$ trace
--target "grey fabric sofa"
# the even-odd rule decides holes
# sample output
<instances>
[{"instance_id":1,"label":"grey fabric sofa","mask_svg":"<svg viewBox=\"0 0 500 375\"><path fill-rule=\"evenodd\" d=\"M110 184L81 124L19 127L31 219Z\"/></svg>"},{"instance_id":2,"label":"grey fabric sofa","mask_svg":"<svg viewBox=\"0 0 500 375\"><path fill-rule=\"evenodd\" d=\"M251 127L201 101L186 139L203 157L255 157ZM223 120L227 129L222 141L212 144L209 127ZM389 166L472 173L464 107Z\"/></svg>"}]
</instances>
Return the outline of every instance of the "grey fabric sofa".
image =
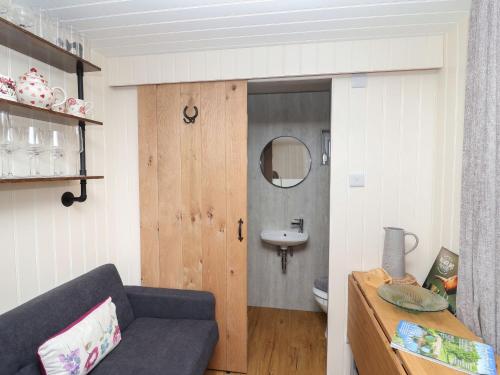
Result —
<instances>
[{"instance_id":1,"label":"grey fabric sofa","mask_svg":"<svg viewBox=\"0 0 500 375\"><path fill-rule=\"evenodd\" d=\"M40 374L36 353L38 348L44 341L70 324L98 303L110 296L117 307L117 315L122 334L122 342L92 371L92 375L203 375L218 339L218 329L215 319L215 300L212 294L204 292L176 290L130 286L124 286L115 267L111 264L100 267L84 275L54 289L0 316L0 375L31 375Z\"/></svg>"}]
</instances>

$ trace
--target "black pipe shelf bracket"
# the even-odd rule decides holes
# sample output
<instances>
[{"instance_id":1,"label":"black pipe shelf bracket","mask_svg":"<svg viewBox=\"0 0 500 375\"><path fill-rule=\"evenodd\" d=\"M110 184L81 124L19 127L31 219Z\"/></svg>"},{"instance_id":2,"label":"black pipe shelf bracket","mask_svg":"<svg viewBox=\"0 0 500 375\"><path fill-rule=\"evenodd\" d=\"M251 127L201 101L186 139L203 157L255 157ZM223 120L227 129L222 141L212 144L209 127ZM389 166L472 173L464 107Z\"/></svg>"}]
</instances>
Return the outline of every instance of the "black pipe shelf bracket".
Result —
<instances>
[{"instance_id":1,"label":"black pipe shelf bracket","mask_svg":"<svg viewBox=\"0 0 500 375\"><path fill-rule=\"evenodd\" d=\"M87 198L86 187L87 181L82 179L80 182L80 187L81 189L80 196L76 197L72 192L66 192L62 195L61 200L62 204L66 207L72 206L74 202L85 202ZM87 176L86 163L86 153L85 134L86 126L85 121L79 121L79 128L81 135L80 139L81 143L80 164L80 176ZM83 78L84 74L84 69L82 61L78 61L77 64L76 69L78 92L78 98L83 100L84 98Z\"/></svg>"}]
</instances>

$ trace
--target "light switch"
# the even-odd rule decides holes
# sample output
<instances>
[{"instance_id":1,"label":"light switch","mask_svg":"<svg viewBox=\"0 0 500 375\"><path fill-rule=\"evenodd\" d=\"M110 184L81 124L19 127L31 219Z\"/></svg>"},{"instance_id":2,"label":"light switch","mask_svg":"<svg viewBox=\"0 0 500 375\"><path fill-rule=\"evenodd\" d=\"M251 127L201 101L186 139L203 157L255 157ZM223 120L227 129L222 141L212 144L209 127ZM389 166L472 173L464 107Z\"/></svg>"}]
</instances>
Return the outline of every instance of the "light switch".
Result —
<instances>
[{"instance_id":1,"label":"light switch","mask_svg":"<svg viewBox=\"0 0 500 375\"><path fill-rule=\"evenodd\" d=\"M365 177L364 173L351 173L349 176L349 183L350 187L364 187L365 185Z\"/></svg>"},{"instance_id":2,"label":"light switch","mask_svg":"<svg viewBox=\"0 0 500 375\"><path fill-rule=\"evenodd\" d=\"M367 86L367 75L362 73L355 73L357 74L352 74L351 79L352 88L366 88Z\"/></svg>"}]
</instances>

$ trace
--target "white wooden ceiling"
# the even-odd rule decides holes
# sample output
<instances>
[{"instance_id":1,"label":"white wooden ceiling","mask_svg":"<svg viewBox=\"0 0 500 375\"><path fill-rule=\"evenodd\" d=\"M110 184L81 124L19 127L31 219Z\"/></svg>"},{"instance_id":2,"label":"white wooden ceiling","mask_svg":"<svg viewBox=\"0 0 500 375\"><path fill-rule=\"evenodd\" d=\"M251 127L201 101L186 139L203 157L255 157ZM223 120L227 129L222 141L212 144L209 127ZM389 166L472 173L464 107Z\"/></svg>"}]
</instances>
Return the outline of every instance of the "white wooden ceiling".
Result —
<instances>
[{"instance_id":1,"label":"white wooden ceiling","mask_svg":"<svg viewBox=\"0 0 500 375\"><path fill-rule=\"evenodd\" d=\"M383 36L416 35L442 32L466 13L470 5L470 0L177 0L25 0L33 5L49 10L53 16L83 32L91 39L93 48L108 56L138 55L171 52L257 46L358 38L367 38Z\"/></svg>"}]
</instances>

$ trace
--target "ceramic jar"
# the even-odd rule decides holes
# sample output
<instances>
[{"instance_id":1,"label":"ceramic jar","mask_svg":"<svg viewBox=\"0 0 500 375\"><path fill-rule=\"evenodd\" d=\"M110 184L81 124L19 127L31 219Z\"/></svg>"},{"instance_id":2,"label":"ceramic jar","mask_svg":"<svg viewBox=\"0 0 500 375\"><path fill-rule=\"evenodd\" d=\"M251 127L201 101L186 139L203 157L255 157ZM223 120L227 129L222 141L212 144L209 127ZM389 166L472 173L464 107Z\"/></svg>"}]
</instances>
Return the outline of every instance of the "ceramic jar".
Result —
<instances>
[{"instance_id":1,"label":"ceramic jar","mask_svg":"<svg viewBox=\"0 0 500 375\"><path fill-rule=\"evenodd\" d=\"M16 83L9 77L4 75L0 75L0 98L13 101L17 101L16 90Z\"/></svg>"},{"instance_id":2,"label":"ceramic jar","mask_svg":"<svg viewBox=\"0 0 500 375\"><path fill-rule=\"evenodd\" d=\"M50 88L47 81L43 76L37 72L36 68L31 68L31 70L20 77L16 89L17 97L19 102L47 109L51 109L54 106L62 104L66 101L66 93L62 88L58 87ZM58 93L61 98L55 98Z\"/></svg>"},{"instance_id":3,"label":"ceramic jar","mask_svg":"<svg viewBox=\"0 0 500 375\"><path fill-rule=\"evenodd\" d=\"M419 238L414 233L408 232L401 228L393 227L384 227L385 232L384 247L382 261L382 266L393 278L402 279L406 276L405 259L406 255L416 249L419 243ZM410 249L406 249L405 242L405 236L411 236L414 238L415 242L414 246Z\"/></svg>"}]
</instances>

